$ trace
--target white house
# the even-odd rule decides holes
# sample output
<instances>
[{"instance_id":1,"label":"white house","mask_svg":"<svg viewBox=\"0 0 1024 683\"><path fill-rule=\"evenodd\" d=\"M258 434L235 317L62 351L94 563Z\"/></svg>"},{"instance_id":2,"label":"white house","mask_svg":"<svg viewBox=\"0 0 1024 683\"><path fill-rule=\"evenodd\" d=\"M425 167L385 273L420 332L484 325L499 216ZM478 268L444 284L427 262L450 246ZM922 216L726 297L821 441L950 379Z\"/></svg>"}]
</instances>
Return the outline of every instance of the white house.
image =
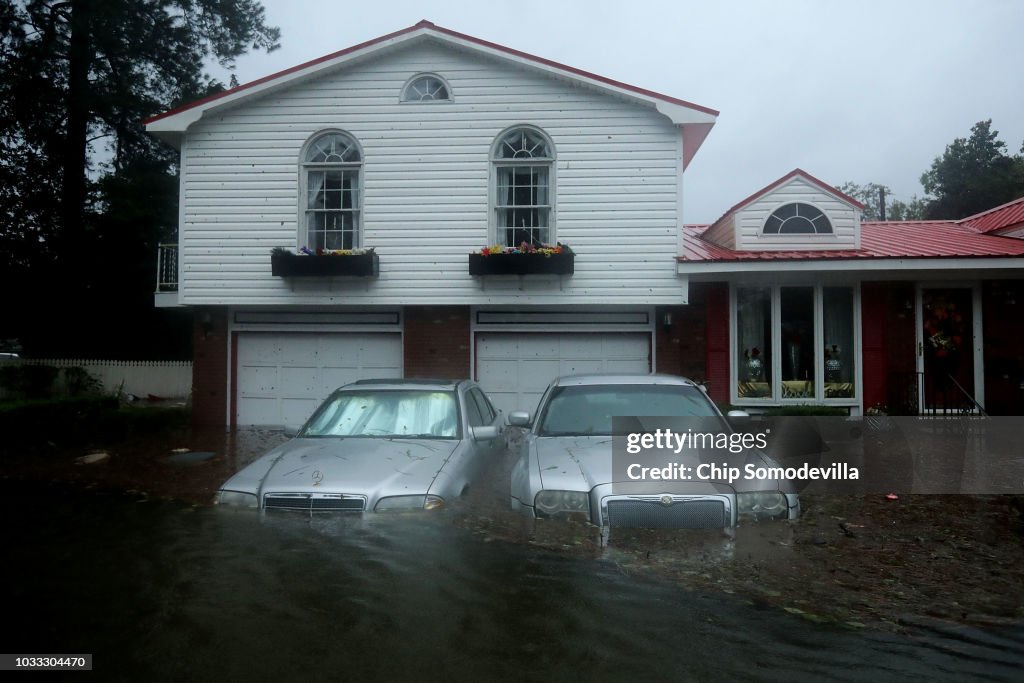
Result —
<instances>
[{"instance_id":1,"label":"white house","mask_svg":"<svg viewBox=\"0 0 1024 683\"><path fill-rule=\"evenodd\" d=\"M470 376L478 379L502 409L531 408L550 378L563 372L679 370L679 344L669 341L687 301L688 279L676 266L684 238L681 204L684 170L715 122L718 112L423 22L157 116L146 122L147 131L181 150L181 195L178 243L163 255L177 270L161 279L173 284L157 294L157 303L195 309L194 411L198 422L235 425L299 423L331 388L367 376ZM471 256L490 246L516 247L564 245L558 254ZM341 256L296 256L304 250L355 252Z\"/></svg>"},{"instance_id":2,"label":"white house","mask_svg":"<svg viewBox=\"0 0 1024 683\"><path fill-rule=\"evenodd\" d=\"M683 225L683 173L714 124L718 112L423 22L154 117L146 129L181 150L179 242L162 249L157 305L191 307L195 313L193 400L197 424L274 425L300 423L329 391L346 382L370 376L473 377L505 411L533 408L542 389L558 374L595 371L667 372L705 381L714 400L754 409L808 402L858 413L880 406L894 412L969 410L1024 415L1024 281L1024 198L961 221L866 222L860 203L798 168L735 205L709 227Z\"/></svg>"}]
</instances>

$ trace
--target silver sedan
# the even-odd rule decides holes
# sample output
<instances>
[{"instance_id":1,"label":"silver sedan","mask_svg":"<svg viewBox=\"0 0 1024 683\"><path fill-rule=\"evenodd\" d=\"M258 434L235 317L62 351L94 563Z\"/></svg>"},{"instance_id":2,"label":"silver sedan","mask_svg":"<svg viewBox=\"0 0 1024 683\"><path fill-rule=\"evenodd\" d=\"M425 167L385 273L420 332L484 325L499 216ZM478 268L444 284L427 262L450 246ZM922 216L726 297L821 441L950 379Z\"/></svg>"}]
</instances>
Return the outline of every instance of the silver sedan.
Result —
<instances>
[{"instance_id":1,"label":"silver sedan","mask_svg":"<svg viewBox=\"0 0 1024 683\"><path fill-rule=\"evenodd\" d=\"M311 511L379 511L439 509L463 493L485 464L487 459L504 449L502 434L503 417L475 383L465 380L363 380L341 387L327 398L293 439L252 462L225 482L216 495L217 504L255 508Z\"/></svg>"},{"instance_id":2,"label":"silver sedan","mask_svg":"<svg viewBox=\"0 0 1024 683\"><path fill-rule=\"evenodd\" d=\"M510 413L509 424L530 429L520 443L521 450L511 475L511 500L513 508L534 518L579 517L601 527L681 528L732 528L740 518L795 518L799 512L799 501L788 481L761 479L730 481L716 476L706 462L701 470L712 473L710 477L686 480L635 481L626 476L626 468L613 457L613 416L634 417L638 430L661 422L666 418L639 418L635 416L674 416L678 418L697 418L720 434L733 434L729 424L703 390L692 381L669 375L583 375L558 378L551 383L542 397L535 417L523 412ZM761 451L745 448L739 459L755 468L772 467L776 464ZM676 464L696 473L701 465L701 453L691 452L675 457Z\"/></svg>"}]
</instances>

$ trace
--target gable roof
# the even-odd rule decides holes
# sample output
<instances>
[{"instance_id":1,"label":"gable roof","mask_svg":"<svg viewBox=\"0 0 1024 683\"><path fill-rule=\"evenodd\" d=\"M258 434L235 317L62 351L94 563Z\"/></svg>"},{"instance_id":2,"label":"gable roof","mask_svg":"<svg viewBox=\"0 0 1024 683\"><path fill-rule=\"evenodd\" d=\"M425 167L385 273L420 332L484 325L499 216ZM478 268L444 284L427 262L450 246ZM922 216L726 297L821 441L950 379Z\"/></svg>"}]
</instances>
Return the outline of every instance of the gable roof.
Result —
<instances>
[{"instance_id":1,"label":"gable roof","mask_svg":"<svg viewBox=\"0 0 1024 683\"><path fill-rule=\"evenodd\" d=\"M991 233L1010 230L1016 228L1024 228L1024 196L1005 204L958 221L958 223L966 226L980 233Z\"/></svg>"},{"instance_id":2,"label":"gable roof","mask_svg":"<svg viewBox=\"0 0 1024 683\"><path fill-rule=\"evenodd\" d=\"M708 227L713 227L737 212L778 188L796 178L800 178L826 192L860 210L864 210L864 205L860 202L799 168L797 168L732 206L718 219Z\"/></svg>"},{"instance_id":3,"label":"gable roof","mask_svg":"<svg viewBox=\"0 0 1024 683\"><path fill-rule=\"evenodd\" d=\"M146 130L175 145L188 127L206 114L314 77L325 72L413 42L429 39L515 63L520 66L635 101L654 108L684 130L684 167L688 164L714 125L718 111L650 90L631 85L436 25L425 19L414 25L318 58L236 87L183 105L145 120Z\"/></svg>"}]
</instances>

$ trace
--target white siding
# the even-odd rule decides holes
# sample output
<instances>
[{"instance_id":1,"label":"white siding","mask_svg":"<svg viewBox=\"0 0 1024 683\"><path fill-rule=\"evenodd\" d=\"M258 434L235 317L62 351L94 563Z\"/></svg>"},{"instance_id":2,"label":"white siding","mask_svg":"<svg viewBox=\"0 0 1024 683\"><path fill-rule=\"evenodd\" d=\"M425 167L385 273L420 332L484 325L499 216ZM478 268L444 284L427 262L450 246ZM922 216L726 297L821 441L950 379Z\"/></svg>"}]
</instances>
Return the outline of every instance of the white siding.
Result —
<instances>
[{"instance_id":1,"label":"white siding","mask_svg":"<svg viewBox=\"0 0 1024 683\"><path fill-rule=\"evenodd\" d=\"M736 242L735 215L730 215L715 224L704 233L702 237L704 239L730 249L736 249Z\"/></svg>"},{"instance_id":2,"label":"white siding","mask_svg":"<svg viewBox=\"0 0 1024 683\"><path fill-rule=\"evenodd\" d=\"M430 42L417 45L208 117L191 126L182 148L187 161L180 234L182 271L178 298L181 304L392 304L607 303L680 302L686 283L675 275L681 136L667 118L643 106ZM526 122L544 129L556 145L556 237L576 251L575 276L558 279L475 279L468 274L467 255L494 240L489 230L489 150L503 128ZM301 246L297 161L304 142L325 128L341 128L356 137L364 150L363 245L375 247L380 257L380 276L375 279L287 280L270 276L270 249ZM399 103L401 87L413 73L434 71L450 82L453 103Z\"/></svg>"},{"instance_id":3,"label":"white siding","mask_svg":"<svg viewBox=\"0 0 1024 683\"><path fill-rule=\"evenodd\" d=\"M860 241L860 224L859 213L854 207L800 178L795 178L789 182L779 187L737 212L735 217L736 249L747 250L812 250L858 248ZM765 220L779 207L794 202L801 202L811 204L822 210L832 223L834 235L814 235L802 234L780 235L761 235Z\"/></svg>"}]
</instances>

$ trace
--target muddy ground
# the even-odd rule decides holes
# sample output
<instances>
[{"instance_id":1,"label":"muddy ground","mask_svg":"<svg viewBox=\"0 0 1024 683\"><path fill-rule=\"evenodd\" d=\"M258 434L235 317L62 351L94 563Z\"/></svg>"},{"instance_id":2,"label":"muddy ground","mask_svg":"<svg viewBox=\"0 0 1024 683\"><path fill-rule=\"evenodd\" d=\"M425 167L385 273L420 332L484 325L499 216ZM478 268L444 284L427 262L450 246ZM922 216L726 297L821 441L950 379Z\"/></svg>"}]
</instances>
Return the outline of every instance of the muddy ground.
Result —
<instances>
[{"instance_id":1,"label":"muddy ground","mask_svg":"<svg viewBox=\"0 0 1024 683\"><path fill-rule=\"evenodd\" d=\"M508 509L508 474L513 458L509 453L496 464L488 480L445 514L484 541L524 543L554 553L613 562L625 573L667 578L692 590L727 593L765 608L782 609L808 619L853 628L899 629L931 620L987 625L1016 623L1024 619L1024 524L1019 496L903 496L894 501L882 496L803 496L803 516L797 521L745 525L731 537L719 533L633 530L602 538L598 530L585 523L522 520ZM197 505L210 505L218 485L244 464L283 440L282 434L264 431L196 434L184 431L153 439L135 439L109 448L3 456L0 477L22 483L53 482L87 488L130 492L142 499L169 498Z\"/></svg>"}]
</instances>

